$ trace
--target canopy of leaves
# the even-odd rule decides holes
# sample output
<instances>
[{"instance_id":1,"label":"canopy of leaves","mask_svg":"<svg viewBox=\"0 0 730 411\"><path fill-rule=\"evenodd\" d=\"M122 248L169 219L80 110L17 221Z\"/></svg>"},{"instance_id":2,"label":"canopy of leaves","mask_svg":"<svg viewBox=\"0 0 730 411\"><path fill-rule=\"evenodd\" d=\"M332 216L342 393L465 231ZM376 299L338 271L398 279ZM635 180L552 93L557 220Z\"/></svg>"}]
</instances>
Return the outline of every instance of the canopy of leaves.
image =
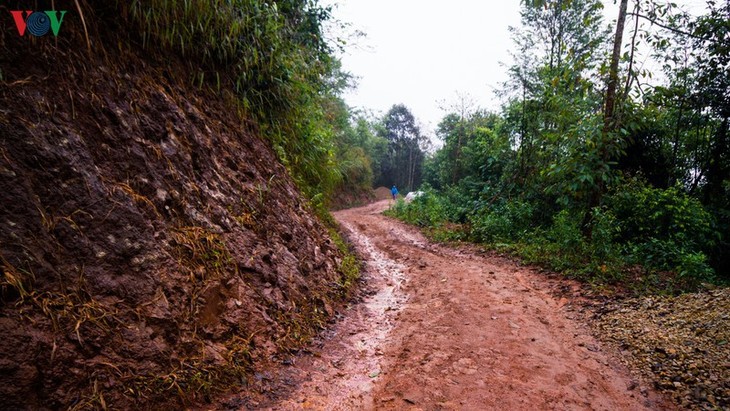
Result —
<instances>
[{"instance_id":1,"label":"canopy of leaves","mask_svg":"<svg viewBox=\"0 0 730 411\"><path fill-rule=\"evenodd\" d=\"M402 190L409 191L416 188L421 182L421 173L424 157L422 146L425 142L425 138L422 134L413 115L406 106L399 104L391 107L382 121L382 126L378 128L378 135L387 142L387 150L380 162L380 167L378 171L376 184L386 186L396 185Z\"/></svg>"},{"instance_id":2,"label":"canopy of leaves","mask_svg":"<svg viewBox=\"0 0 730 411\"><path fill-rule=\"evenodd\" d=\"M696 287L701 281L730 280L728 233L730 229L730 145L728 128L730 107L730 3L709 1L707 14L695 18L666 4L634 3L626 52L621 54L612 126L607 129L604 115L608 77L610 32L602 21L602 3L594 0L540 0L522 2L522 27L511 29L516 44L515 61L503 91L506 101L499 115L456 106L437 127L443 146L425 161L424 179L434 190L411 206L400 206L395 213L410 221L435 228L448 238L466 238L514 250L524 258L594 280L621 281L628 267L639 265L646 271L640 286L678 290ZM651 74L633 64L638 45L651 46L664 64L666 82L651 86L641 79ZM649 32L638 20L649 20L662 30Z\"/></svg>"}]
</instances>

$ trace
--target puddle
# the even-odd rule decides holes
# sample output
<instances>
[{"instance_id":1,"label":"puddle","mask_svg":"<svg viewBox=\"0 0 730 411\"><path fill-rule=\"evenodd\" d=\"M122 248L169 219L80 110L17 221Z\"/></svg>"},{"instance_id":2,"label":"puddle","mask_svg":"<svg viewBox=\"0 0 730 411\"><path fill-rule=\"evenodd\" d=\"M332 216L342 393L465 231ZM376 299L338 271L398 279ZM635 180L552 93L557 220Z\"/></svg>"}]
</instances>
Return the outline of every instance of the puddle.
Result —
<instances>
[{"instance_id":1,"label":"puddle","mask_svg":"<svg viewBox=\"0 0 730 411\"><path fill-rule=\"evenodd\" d=\"M364 273L370 289L376 292L347 311L346 316L326 338L319 357L302 371L309 376L309 380L303 383L287 400L269 409L280 410L308 409L329 410L370 409L374 407L371 392L375 382L381 377L384 346L393 327L396 315L401 311L407 301L407 297L402 287L405 278L403 265L395 262L374 246L369 239L353 225L345 221L340 221L343 228L350 232L349 238L356 246L366 262Z\"/></svg>"},{"instance_id":2,"label":"puddle","mask_svg":"<svg viewBox=\"0 0 730 411\"><path fill-rule=\"evenodd\" d=\"M384 253L375 248L368 238L347 222L341 222L342 226L351 233L350 238L357 246L367 263L366 271L368 276L368 280L377 290L376 294L368 297L362 303L366 317L361 325L366 328L353 335L354 347L358 352L358 359L347 364L351 374L340 382L348 391L354 389L361 392L350 392L350 394L367 400L374 382L381 372L381 359L383 346L394 325L394 317L403 307L408 298L402 290L404 278L404 266L387 257Z\"/></svg>"}]
</instances>

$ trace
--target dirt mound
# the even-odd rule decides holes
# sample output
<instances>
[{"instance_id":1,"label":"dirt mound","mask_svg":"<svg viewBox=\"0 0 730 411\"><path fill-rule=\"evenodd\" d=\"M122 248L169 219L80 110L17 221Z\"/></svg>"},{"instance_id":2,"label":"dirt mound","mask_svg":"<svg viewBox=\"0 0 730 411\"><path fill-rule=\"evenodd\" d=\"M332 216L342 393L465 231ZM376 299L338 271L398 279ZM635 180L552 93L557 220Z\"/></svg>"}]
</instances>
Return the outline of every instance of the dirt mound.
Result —
<instances>
[{"instance_id":1,"label":"dirt mound","mask_svg":"<svg viewBox=\"0 0 730 411\"><path fill-rule=\"evenodd\" d=\"M51 47L32 47L7 25L0 37L2 82L0 86L0 265L2 269L0 305L0 394L5 409L106 408L179 408L184 402L205 400L227 383L255 381L256 370L282 352L306 342L333 315L332 301L342 296L341 255L324 226L312 215L286 171L251 124L242 123L227 97L203 92L190 84L191 73L167 71L168 65L120 45L114 38L94 39L102 53L88 56L78 34ZM63 29L72 34L74 21L69 18Z\"/></svg>"},{"instance_id":2,"label":"dirt mound","mask_svg":"<svg viewBox=\"0 0 730 411\"><path fill-rule=\"evenodd\" d=\"M378 187L378 188L374 190L376 200L382 200L391 199L392 197L390 189L386 187Z\"/></svg>"}]
</instances>

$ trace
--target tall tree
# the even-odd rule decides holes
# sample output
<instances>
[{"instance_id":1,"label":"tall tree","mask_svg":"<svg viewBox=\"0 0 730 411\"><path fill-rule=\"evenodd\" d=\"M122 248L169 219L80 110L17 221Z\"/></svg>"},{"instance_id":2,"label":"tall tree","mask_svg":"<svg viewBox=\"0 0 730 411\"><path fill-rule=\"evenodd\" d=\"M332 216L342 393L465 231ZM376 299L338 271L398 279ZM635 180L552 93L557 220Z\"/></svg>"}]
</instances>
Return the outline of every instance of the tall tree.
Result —
<instances>
[{"instance_id":1,"label":"tall tree","mask_svg":"<svg viewBox=\"0 0 730 411\"><path fill-rule=\"evenodd\" d=\"M619 78L618 72L619 64L621 57L621 50L627 10L628 0L621 0L618 17L617 21L609 72L609 77L606 94L604 113L604 132L610 132L614 130L617 125L614 113L616 104L616 95Z\"/></svg>"},{"instance_id":2,"label":"tall tree","mask_svg":"<svg viewBox=\"0 0 730 411\"><path fill-rule=\"evenodd\" d=\"M521 53L514 59L520 63L512 67L508 87L513 96L506 108L506 128L512 130L513 145L518 149L519 166L514 177L522 185L536 191L547 189L559 196L571 196L585 202L591 186L595 184L597 175L605 171L597 163L596 149L599 138L600 127L594 127L595 117L600 110L602 101L599 69L608 34L602 23L602 3L596 0L534 0L523 2L521 29L513 29L513 37Z\"/></svg>"},{"instance_id":3,"label":"tall tree","mask_svg":"<svg viewBox=\"0 0 730 411\"><path fill-rule=\"evenodd\" d=\"M452 163L450 173L451 175L449 183L455 185L464 175L465 171L464 169L463 148L467 143L467 138L472 133L468 129L473 124L469 121L471 116L475 113L475 102L474 98L467 94L461 93L456 93L456 99L450 104L443 104L441 108L449 113L438 126L437 134L444 142L444 146Z\"/></svg>"},{"instance_id":4,"label":"tall tree","mask_svg":"<svg viewBox=\"0 0 730 411\"><path fill-rule=\"evenodd\" d=\"M406 190L411 190L420 184L422 166L424 158L424 153L421 147L425 140L417 124L414 116L406 106L401 104L395 104L386 114L383 121L383 126L380 131L382 136L388 141L388 152L385 159L382 163L379 184L386 185L396 184Z\"/></svg>"},{"instance_id":5,"label":"tall tree","mask_svg":"<svg viewBox=\"0 0 730 411\"><path fill-rule=\"evenodd\" d=\"M697 52L695 68L697 72L697 92L695 97L698 103L711 111L718 123L710 149L710 155L707 171L707 184L705 190L705 197L708 202L728 195L723 185L730 186L730 49L730 3L726 2L707 1L711 11L696 20L691 27L694 40L694 47ZM723 202L728 202L726 197Z\"/></svg>"},{"instance_id":6,"label":"tall tree","mask_svg":"<svg viewBox=\"0 0 730 411\"><path fill-rule=\"evenodd\" d=\"M615 131L618 126L618 122L615 115L617 89L619 81L619 64L621 57L621 51L628 4L628 0L621 0L614 39L604 106L603 127L599 144L599 154L598 158L599 164L608 164L611 156L616 150L611 150L612 140L611 134ZM592 185L587 207L584 213L582 225L585 234L590 236L592 232L590 221L594 207L598 206L605 188L605 179L601 178Z\"/></svg>"}]
</instances>

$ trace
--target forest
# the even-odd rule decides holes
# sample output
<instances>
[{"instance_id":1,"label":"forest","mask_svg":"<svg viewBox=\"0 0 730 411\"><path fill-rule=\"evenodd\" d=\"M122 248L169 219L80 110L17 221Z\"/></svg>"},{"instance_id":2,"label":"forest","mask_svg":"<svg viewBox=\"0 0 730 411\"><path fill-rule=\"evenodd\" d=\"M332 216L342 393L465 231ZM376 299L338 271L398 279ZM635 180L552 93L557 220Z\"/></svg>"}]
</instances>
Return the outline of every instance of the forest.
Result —
<instances>
[{"instance_id":1,"label":"forest","mask_svg":"<svg viewBox=\"0 0 730 411\"><path fill-rule=\"evenodd\" d=\"M428 229L434 239L474 241L578 278L599 283L623 283L634 291L678 291L695 289L704 283L727 282L730 277L730 243L730 160L729 141L730 93L730 3L708 0L706 14L693 16L674 3L621 1L615 27L604 22L602 2L593 0L523 1L520 27L512 27L514 63L508 67L510 80L501 86L503 105L498 112L477 108L468 95L459 94L435 131L442 146L433 151L406 106L395 104L381 119L354 118L336 140L362 148L364 174L349 165L342 169L343 185L372 182L377 186L395 184L407 191L421 189L427 193L412 203L397 202L390 214ZM649 54L657 63L654 72L637 63L639 53Z\"/></svg>"}]
</instances>

